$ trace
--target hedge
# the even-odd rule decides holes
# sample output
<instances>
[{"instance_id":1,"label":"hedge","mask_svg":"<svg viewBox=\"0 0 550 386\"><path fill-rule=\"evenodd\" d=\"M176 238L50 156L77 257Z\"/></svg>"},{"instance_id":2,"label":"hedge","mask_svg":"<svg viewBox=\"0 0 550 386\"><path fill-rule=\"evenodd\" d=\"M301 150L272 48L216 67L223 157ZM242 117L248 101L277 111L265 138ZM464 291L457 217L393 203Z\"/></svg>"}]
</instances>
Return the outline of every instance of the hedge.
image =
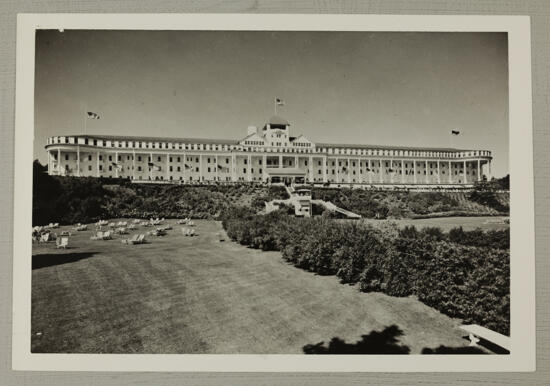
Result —
<instances>
[{"instance_id":1,"label":"hedge","mask_svg":"<svg viewBox=\"0 0 550 386\"><path fill-rule=\"evenodd\" d=\"M509 335L509 251L503 243L498 249L483 245L475 246L462 245L456 242L459 234L474 235L472 244L483 244L476 240L477 232L490 233L481 231L444 233L438 228L431 228L419 231L412 227L401 230L389 225L383 229L360 223L340 222L320 217L302 219L289 216L283 211L273 212L266 216L256 215L250 211L238 210L224 213L223 225L231 239L253 248L281 251L284 259L300 268L323 275L336 275L343 283L358 284L360 289L365 292L378 291L393 296L416 296L424 303L450 316L461 318L467 323L476 323Z\"/></svg>"}]
</instances>

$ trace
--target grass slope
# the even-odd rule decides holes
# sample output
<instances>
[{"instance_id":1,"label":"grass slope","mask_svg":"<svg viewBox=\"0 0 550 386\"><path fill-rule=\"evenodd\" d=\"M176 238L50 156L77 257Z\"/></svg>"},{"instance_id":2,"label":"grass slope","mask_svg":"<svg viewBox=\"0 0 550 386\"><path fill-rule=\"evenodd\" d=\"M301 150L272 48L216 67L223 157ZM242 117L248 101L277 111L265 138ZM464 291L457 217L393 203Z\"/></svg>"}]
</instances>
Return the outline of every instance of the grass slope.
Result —
<instances>
[{"instance_id":1,"label":"grass slope","mask_svg":"<svg viewBox=\"0 0 550 386\"><path fill-rule=\"evenodd\" d=\"M151 239L151 244L128 246L118 241L90 241L90 230L71 236L69 250L56 250L53 244L33 245L32 300L32 352L107 353L252 353L353 352L421 353L423 349L437 349L443 346L463 350L468 342L462 338L463 334L457 327L459 323L412 298L396 298L377 293L362 294L354 287L340 284L335 277L321 277L286 264L278 252L263 252L246 248L231 242L219 242L216 233L221 231L221 224L213 221L197 221L198 238L183 237L177 228L164 237Z\"/></svg>"}]
</instances>

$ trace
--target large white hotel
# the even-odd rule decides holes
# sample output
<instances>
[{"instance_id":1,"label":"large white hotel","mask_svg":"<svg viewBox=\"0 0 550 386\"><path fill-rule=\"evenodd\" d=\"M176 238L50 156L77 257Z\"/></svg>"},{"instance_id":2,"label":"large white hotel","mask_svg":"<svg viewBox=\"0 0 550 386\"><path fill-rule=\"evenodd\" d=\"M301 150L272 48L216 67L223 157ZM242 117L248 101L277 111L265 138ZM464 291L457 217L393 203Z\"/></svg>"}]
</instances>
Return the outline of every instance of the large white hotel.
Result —
<instances>
[{"instance_id":1,"label":"large white hotel","mask_svg":"<svg viewBox=\"0 0 550 386\"><path fill-rule=\"evenodd\" d=\"M273 116L261 129L249 127L247 136L240 140L227 140L91 135L75 135L48 137L46 148L48 155L48 173L54 175L92 177L125 178L138 182L206 183L211 182L285 182L308 183L343 186L410 185L437 186L464 186L491 177L491 151L462 149L315 143L302 135L290 136L290 123L278 116Z\"/></svg>"}]
</instances>

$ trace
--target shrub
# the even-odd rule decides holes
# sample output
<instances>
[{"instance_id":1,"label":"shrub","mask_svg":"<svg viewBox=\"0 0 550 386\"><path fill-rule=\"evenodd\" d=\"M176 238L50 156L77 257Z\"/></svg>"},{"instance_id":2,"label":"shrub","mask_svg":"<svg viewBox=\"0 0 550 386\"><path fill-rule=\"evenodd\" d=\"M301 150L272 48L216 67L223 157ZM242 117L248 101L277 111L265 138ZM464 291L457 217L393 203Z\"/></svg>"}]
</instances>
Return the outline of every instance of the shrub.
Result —
<instances>
[{"instance_id":1,"label":"shrub","mask_svg":"<svg viewBox=\"0 0 550 386\"><path fill-rule=\"evenodd\" d=\"M357 283L362 291L380 291L392 296L403 296L416 295L421 301L450 316L462 318L468 323L478 323L505 334L509 333L509 250L492 248L485 246L503 244L507 239L505 231L484 232L477 230L467 232L459 227L446 234L439 228L425 228L419 231L413 225L399 230L391 224L381 229L362 223L341 222L323 218L295 218L280 210L265 216L255 215L250 209L232 209L224 214L223 224L231 238L245 245L265 250L280 250L284 259L298 267L323 275L334 274L344 283ZM470 247L461 243L476 244Z\"/></svg>"}]
</instances>

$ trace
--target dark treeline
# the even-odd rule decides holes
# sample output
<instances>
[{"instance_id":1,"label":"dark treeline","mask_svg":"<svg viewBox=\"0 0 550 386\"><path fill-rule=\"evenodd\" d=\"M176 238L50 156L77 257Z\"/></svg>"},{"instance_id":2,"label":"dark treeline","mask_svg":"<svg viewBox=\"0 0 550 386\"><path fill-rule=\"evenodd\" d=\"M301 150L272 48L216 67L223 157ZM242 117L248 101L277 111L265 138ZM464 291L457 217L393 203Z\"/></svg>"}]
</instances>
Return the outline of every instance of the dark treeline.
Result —
<instances>
[{"instance_id":1,"label":"dark treeline","mask_svg":"<svg viewBox=\"0 0 550 386\"><path fill-rule=\"evenodd\" d=\"M246 184L232 185L205 185L199 186L177 185L157 185L133 184L127 180L86 177L60 177L48 175L44 167L35 160L33 176L33 225L43 225L54 221L62 224L89 223L102 219L127 217L148 218L153 217L178 218L217 219L221 212L231 206L245 206L257 211L264 209L266 200L289 198L283 187L275 186L271 187Z\"/></svg>"},{"instance_id":2,"label":"dark treeline","mask_svg":"<svg viewBox=\"0 0 550 386\"><path fill-rule=\"evenodd\" d=\"M394 296L417 296L419 300L450 316L461 318L467 323L477 323L505 334L509 334L509 231L488 232L476 231L467 232L459 228L443 234L437 227L418 231L412 227L401 230L389 225L382 229L361 223L340 222L321 217L302 219L289 216L283 211L275 212L262 216L244 208L227 210L222 216L222 223L231 239L252 248L281 251L283 258L297 267L323 275L336 275L343 283L358 284L362 292L378 291ZM490 240L484 242L483 236Z\"/></svg>"}]
</instances>

